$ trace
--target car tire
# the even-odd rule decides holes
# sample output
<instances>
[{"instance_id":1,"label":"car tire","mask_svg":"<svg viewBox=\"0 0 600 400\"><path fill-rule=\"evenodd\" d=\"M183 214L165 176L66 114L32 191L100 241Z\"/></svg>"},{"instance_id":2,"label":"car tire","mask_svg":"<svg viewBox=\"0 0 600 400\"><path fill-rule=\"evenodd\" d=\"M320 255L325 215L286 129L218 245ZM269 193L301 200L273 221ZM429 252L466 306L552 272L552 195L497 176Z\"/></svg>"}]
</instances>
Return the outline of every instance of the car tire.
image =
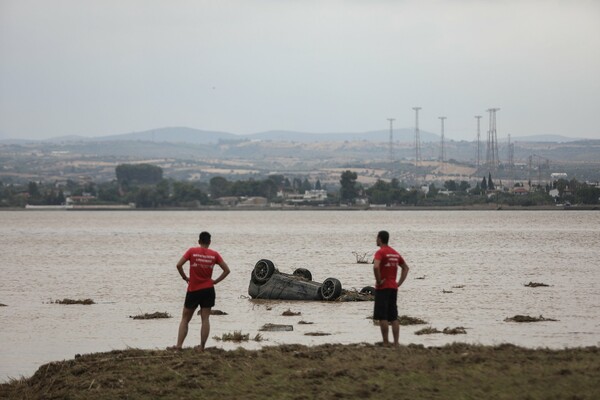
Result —
<instances>
[{"instance_id":1,"label":"car tire","mask_svg":"<svg viewBox=\"0 0 600 400\"><path fill-rule=\"evenodd\" d=\"M375 293L375 288L371 286L365 286L367 287L363 287L360 291L361 294L365 294L374 295Z\"/></svg>"},{"instance_id":2,"label":"car tire","mask_svg":"<svg viewBox=\"0 0 600 400\"><path fill-rule=\"evenodd\" d=\"M275 267L272 261L265 259L261 259L256 263L252 272L252 281L256 284L263 284L267 282L271 277L275 271Z\"/></svg>"},{"instance_id":3,"label":"car tire","mask_svg":"<svg viewBox=\"0 0 600 400\"><path fill-rule=\"evenodd\" d=\"M319 289L320 296L323 300L330 301L337 299L341 295L342 291L342 287L341 283L338 279L332 278L327 278L323 283Z\"/></svg>"},{"instance_id":4,"label":"car tire","mask_svg":"<svg viewBox=\"0 0 600 400\"><path fill-rule=\"evenodd\" d=\"M303 268L297 268L293 273L294 276L298 276L303 278L308 281L312 281L312 276L311 272L307 269Z\"/></svg>"}]
</instances>

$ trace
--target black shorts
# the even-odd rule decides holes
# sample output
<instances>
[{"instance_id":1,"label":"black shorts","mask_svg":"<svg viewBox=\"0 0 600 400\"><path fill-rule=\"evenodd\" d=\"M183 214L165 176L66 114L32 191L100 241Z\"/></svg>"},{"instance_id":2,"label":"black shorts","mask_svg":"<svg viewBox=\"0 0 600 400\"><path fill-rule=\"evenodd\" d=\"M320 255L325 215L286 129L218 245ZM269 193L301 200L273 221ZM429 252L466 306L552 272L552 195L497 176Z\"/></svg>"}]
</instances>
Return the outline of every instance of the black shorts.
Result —
<instances>
[{"instance_id":1,"label":"black shorts","mask_svg":"<svg viewBox=\"0 0 600 400\"><path fill-rule=\"evenodd\" d=\"M395 320L398 318L397 297L398 290L393 289L381 289L375 291L375 296L374 313L373 320L386 320L390 322Z\"/></svg>"},{"instance_id":2,"label":"black shorts","mask_svg":"<svg viewBox=\"0 0 600 400\"><path fill-rule=\"evenodd\" d=\"M187 292L186 294L184 306L189 309L195 309L199 306L202 308L212 308L215 304L215 300L216 296L214 287L210 287L212 288L202 289L197 291Z\"/></svg>"}]
</instances>

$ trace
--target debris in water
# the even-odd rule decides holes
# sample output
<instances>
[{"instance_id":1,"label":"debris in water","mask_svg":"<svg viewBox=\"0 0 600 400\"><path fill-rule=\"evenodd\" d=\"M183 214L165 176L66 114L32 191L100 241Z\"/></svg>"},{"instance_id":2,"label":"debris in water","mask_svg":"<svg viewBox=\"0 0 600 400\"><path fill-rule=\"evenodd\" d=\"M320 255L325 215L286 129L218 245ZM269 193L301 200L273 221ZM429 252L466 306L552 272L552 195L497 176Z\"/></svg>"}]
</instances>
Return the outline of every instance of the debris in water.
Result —
<instances>
[{"instance_id":1,"label":"debris in water","mask_svg":"<svg viewBox=\"0 0 600 400\"><path fill-rule=\"evenodd\" d=\"M294 312L289 309L282 313L282 316L297 316L301 315L301 312Z\"/></svg>"},{"instance_id":2,"label":"debris in water","mask_svg":"<svg viewBox=\"0 0 600 400\"><path fill-rule=\"evenodd\" d=\"M155 312L151 314L147 313L134 316L129 316L129 318L136 319L154 319L171 318L171 315L166 312Z\"/></svg>"},{"instance_id":3,"label":"debris in water","mask_svg":"<svg viewBox=\"0 0 600 400\"><path fill-rule=\"evenodd\" d=\"M223 333L221 337L215 336L212 338L218 341L231 341L235 342L248 341L249 339L249 334L244 334L243 335L241 331L235 331L232 333Z\"/></svg>"},{"instance_id":4,"label":"debris in water","mask_svg":"<svg viewBox=\"0 0 600 400\"><path fill-rule=\"evenodd\" d=\"M363 264L367 264L372 262L367 258L370 254L369 252L363 253L352 252L352 254L354 254L356 258L356 263Z\"/></svg>"},{"instance_id":5,"label":"debris in water","mask_svg":"<svg viewBox=\"0 0 600 400\"><path fill-rule=\"evenodd\" d=\"M400 325L406 326L407 325L414 325L427 324L429 323L419 318L407 316L408 315L403 315L398 317L399 322L400 320Z\"/></svg>"},{"instance_id":6,"label":"debris in water","mask_svg":"<svg viewBox=\"0 0 600 400\"><path fill-rule=\"evenodd\" d=\"M211 315L227 315L229 314L225 312L220 310L211 310L210 316ZM200 311L197 313L200 314Z\"/></svg>"},{"instance_id":7,"label":"debris in water","mask_svg":"<svg viewBox=\"0 0 600 400\"><path fill-rule=\"evenodd\" d=\"M434 334L439 333L441 333L439 330L430 326L422 329L415 332L415 335Z\"/></svg>"},{"instance_id":8,"label":"debris in water","mask_svg":"<svg viewBox=\"0 0 600 400\"><path fill-rule=\"evenodd\" d=\"M453 293L453 291L443 289L442 293L448 294L449 293Z\"/></svg>"},{"instance_id":9,"label":"debris in water","mask_svg":"<svg viewBox=\"0 0 600 400\"><path fill-rule=\"evenodd\" d=\"M267 323L260 328L259 331L279 332L284 331L293 331L293 325L277 324Z\"/></svg>"},{"instance_id":10,"label":"debris in water","mask_svg":"<svg viewBox=\"0 0 600 400\"><path fill-rule=\"evenodd\" d=\"M549 287L550 285L544 283L532 282L530 281L529 283L524 285L526 287Z\"/></svg>"},{"instance_id":11,"label":"debris in water","mask_svg":"<svg viewBox=\"0 0 600 400\"><path fill-rule=\"evenodd\" d=\"M374 301L374 295L366 292L360 292L354 289L352 290L343 290L341 295L334 301L343 302L369 301Z\"/></svg>"},{"instance_id":12,"label":"debris in water","mask_svg":"<svg viewBox=\"0 0 600 400\"><path fill-rule=\"evenodd\" d=\"M308 332L303 335L310 336L326 336L331 335L331 333L319 332Z\"/></svg>"},{"instance_id":13,"label":"debris in water","mask_svg":"<svg viewBox=\"0 0 600 400\"><path fill-rule=\"evenodd\" d=\"M457 327L453 328L446 327L443 331L444 334L456 335L457 334L465 334L467 333L465 328L463 327Z\"/></svg>"},{"instance_id":14,"label":"debris in water","mask_svg":"<svg viewBox=\"0 0 600 400\"><path fill-rule=\"evenodd\" d=\"M514 315L516 316L509 318L507 318L503 321L508 322L515 322L524 323L533 322L552 321L557 321L556 319L546 318L545 318L541 315L538 317L533 317L525 315Z\"/></svg>"},{"instance_id":15,"label":"debris in water","mask_svg":"<svg viewBox=\"0 0 600 400\"><path fill-rule=\"evenodd\" d=\"M303 325L309 325L314 323L312 322L310 322L302 320L297 323Z\"/></svg>"},{"instance_id":16,"label":"debris in water","mask_svg":"<svg viewBox=\"0 0 600 400\"><path fill-rule=\"evenodd\" d=\"M82 299L76 300L65 298L62 300L56 300L52 303L57 304L61 304L68 305L77 304L88 305L95 304L95 302L91 299Z\"/></svg>"}]
</instances>

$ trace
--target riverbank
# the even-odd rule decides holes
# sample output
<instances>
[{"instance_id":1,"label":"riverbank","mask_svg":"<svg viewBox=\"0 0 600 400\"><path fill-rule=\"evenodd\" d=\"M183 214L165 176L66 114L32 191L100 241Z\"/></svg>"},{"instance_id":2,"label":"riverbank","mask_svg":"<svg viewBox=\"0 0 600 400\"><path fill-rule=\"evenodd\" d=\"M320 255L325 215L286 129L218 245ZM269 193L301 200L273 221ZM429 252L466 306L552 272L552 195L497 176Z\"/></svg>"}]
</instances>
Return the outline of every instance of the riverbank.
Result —
<instances>
[{"instance_id":1,"label":"riverbank","mask_svg":"<svg viewBox=\"0 0 600 400\"><path fill-rule=\"evenodd\" d=\"M179 352L135 349L77 356L73 359L42 365L31 378L16 380L0 386L0 397L10 399L100 399L191 398L198 399L221 398L267 399L400 398L423 399L474 398L514 399L518 398L545 399L556 398L591 399L600 397L600 349L596 347L557 350L520 348L512 345L503 345L492 347L456 343L442 347L426 347L413 345L390 348L368 344L304 346L286 345L252 351L241 349L230 351L213 348L201 354L190 348Z\"/></svg>"}]
</instances>

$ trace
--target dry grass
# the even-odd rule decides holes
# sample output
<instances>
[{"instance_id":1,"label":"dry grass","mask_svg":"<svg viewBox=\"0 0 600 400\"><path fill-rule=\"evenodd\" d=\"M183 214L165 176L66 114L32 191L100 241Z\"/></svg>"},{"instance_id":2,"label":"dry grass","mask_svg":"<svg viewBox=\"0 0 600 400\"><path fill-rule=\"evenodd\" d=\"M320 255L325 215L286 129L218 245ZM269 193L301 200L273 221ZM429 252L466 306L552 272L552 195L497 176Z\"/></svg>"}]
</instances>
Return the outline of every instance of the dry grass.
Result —
<instances>
[{"instance_id":1,"label":"dry grass","mask_svg":"<svg viewBox=\"0 0 600 400\"><path fill-rule=\"evenodd\" d=\"M31 378L15 380L0 386L0 398L13 399L209 399L297 399L427 399L513 399L520 398L543 399L599 399L600 348L596 347L554 350L542 349L532 350L509 345L490 347L455 343L447 346L426 348L414 345L391 348L366 344L306 346L286 345L251 351L239 348L230 352L211 347L200 353L191 348L178 352L133 349L85 355L69 360L43 365Z\"/></svg>"}]
</instances>

